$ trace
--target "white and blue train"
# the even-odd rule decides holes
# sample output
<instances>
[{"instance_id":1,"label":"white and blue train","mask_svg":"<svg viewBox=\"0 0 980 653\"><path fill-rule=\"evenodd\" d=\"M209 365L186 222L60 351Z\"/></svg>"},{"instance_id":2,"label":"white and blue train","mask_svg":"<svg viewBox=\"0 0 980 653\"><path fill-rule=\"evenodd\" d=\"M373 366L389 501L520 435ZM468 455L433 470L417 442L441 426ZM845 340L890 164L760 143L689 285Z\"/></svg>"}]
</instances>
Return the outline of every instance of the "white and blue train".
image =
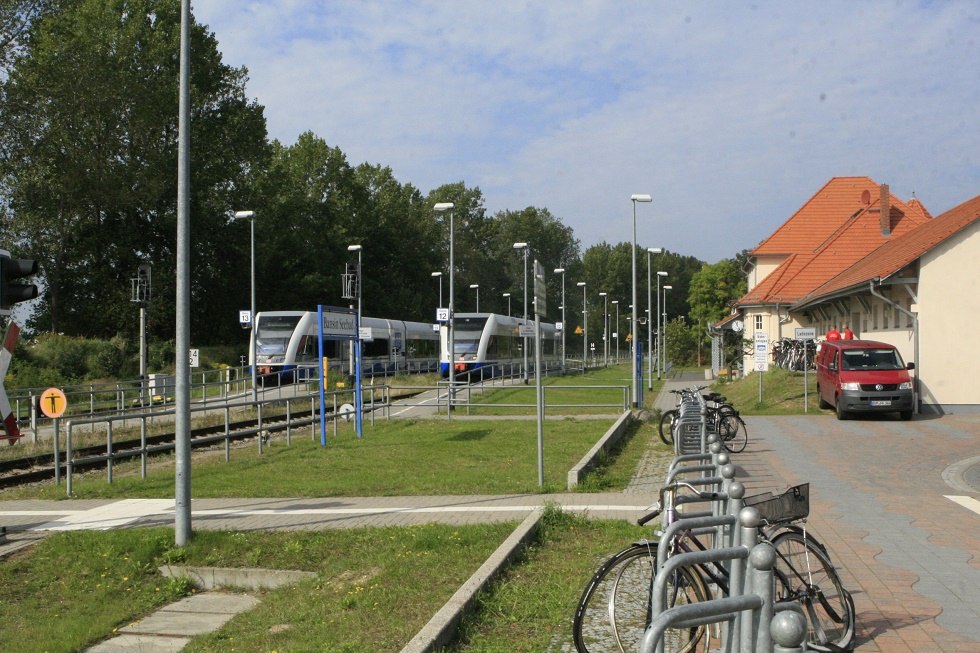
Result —
<instances>
[{"instance_id":1,"label":"white and blue train","mask_svg":"<svg viewBox=\"0 0 980 653\"><path fill-rule=\"evenodd\" d=\"M519 318L490 313L458 313L454 321L452 369L456 378L487 378L515 373L524 362L524 342L528 342L527 363L533 371L535 364L534 339L521 336L520 327L525 321ZM542 349L542 364L546 370L560 365L561 332L552 324L541 323ZM449 376L450 365L449 358L448 327L444 324L440 329L440 372L443 377ZM534 322L528 319L527 324L533 327Z\"/></svg>"},{"instance_id":2,"label":"white and blue train","mask_svg":"<svg viewBox=\"0 0 980 653\"><path fill-rule=\"evenodd\" d=\"M257 365L256 372L266 384L284 383L316 377L319 354L317 313L300 311L257 312L253 337L257 339L250 351L250 364ZM361 333L367 335L362 341L362 372L365 376L394 374L401 372L420 373L435 372L438 366L439 336L432 324L370 317L363 317L361 321ZM349 341L324 340L324 355L328 360L331 373L338 372L345 375L352 373L352 358Z\"/></svg>"}]
</instances>

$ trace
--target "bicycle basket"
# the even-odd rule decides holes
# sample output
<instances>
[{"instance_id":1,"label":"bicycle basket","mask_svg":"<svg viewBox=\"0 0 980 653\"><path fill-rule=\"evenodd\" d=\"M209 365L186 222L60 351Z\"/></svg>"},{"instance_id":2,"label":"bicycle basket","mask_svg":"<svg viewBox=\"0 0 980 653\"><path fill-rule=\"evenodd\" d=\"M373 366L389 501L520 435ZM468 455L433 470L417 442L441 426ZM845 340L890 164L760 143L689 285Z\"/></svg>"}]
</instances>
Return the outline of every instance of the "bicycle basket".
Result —
<instances>
[{"instance_id":1,"label":"bicycle basket","mask_svg":"<svg viewBox=\"0 0 980 653\"><path fill-rule=\"evenodd\" d=\"M755 507L759 512L762 520L769 525L790 522L806 518L809 513L809 483L804 483L790 488L785 492L779 495L768 493L746 497L743 502L745 506Z\"/></svg>"}]
</instances>

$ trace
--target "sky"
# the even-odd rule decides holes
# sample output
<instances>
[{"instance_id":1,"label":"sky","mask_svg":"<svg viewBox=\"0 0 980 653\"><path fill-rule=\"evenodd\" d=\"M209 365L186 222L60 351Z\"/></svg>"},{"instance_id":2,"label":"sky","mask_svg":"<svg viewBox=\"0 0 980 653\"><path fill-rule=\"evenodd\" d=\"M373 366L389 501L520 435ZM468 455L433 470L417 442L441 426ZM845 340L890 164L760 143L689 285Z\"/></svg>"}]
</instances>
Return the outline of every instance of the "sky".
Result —
<instances>
[{"instance_id":1,"label":"sky","mask_svg":"<svg viewBox=\"0 0 980 653\"><path fill-rule=\"evenodd\" d=\"M653 202L636 205L636 243L642 247L658 247L713 263L759 245L834 176L869 176L902 200L916 197L936 216L980 193L980 2L962 1L678 2L617 0L421 0L195 0L193 14L215 34L226 65L248 68L247 95L265 107L269 136L288 146L307 131L344 151L350 163L389 166L399 181L425 193L454 181L481 189L488 212L545 207L572 230L584 249L596 244L630 242L633 237L633 194L651 194Z\"/></svg>"}]
</instances>

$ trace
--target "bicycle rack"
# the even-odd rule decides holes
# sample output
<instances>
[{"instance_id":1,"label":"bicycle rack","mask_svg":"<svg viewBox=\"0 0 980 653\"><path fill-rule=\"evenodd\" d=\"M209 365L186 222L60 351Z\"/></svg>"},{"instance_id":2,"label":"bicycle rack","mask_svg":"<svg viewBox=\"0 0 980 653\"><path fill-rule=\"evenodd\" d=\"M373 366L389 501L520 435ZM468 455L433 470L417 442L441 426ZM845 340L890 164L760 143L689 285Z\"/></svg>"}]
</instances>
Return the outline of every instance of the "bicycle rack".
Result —
<instances>
[{"instance_id":1,"label":"bicycle rack","mask_svg":"<svg viewBox=\"0 0 980 653\"><path fill-rule=\"evenodd\" d=\"M668 628L683 628L721 623L722 651L746 651L754 653L794 653L806 651L805 641L807 625L800 605L793 603L775 603L773 572L776 555L770 544L758 541L759 511L744 505L745 487L735 479L736 469L707 418L707 405L699 391L685 396L678 408L679 415L674 425L675 457L668 468L665 485L690 475L698 475L683 481L691 485L715 488L709 497L688 495L675 497L675 507L684 504L710 503L710 511L690 512L675 511L667 528L661 533L657 553L657 569L651 590L651 614L656 615L648 626L640 648L642 653L663 652L663 635ZM665 609L668 581L679 568L712 563L722 564L728 571L728 596ZM668 559L669 542L682 532L713 536L709 549L675 553Z\"/></svg>"}]
</instances>

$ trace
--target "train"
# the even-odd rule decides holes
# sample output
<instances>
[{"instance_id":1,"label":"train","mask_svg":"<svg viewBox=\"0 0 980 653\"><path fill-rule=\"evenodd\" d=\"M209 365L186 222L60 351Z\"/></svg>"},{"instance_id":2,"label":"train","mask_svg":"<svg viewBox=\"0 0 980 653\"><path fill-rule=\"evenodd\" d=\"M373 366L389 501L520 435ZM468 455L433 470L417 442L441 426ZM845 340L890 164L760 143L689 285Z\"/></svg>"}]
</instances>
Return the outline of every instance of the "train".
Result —
<instances>
[{"instance_id":1,"label":"train","mask_svg":"<svg viewBox=\"0 0 980 653\"><path fill-rule=\"evenodd\" d=\"M249 365L256 365L256 372L264 386L316 378L319 353L317 311L268 311L256 313L256 327L253 331L249 357ZM433 324L374 317L361 317L361 333L368 335L362 342L362 374L366 376L389 375L400 373L436 373L439 361L439 334ZM324 339L324 351L331 373L352 374L352 358L350 341Z\"/></svg>"},{"instance_id":2,"label":"train","mask_svg":"<svg viewBox=\"0 0 980 653\"><path fill-rule=\"evenodd\" d=\"M520 335L520 326L526 322L522 319L493 313L458 313L454 321L454 351L452 369L456 378L488 378L510 374L520 369L524 362L524 337ZM556 325L541 323L542 351L542 365L547 370L560 366L561 332ZM440 375L445 378L450 374L448 327L444 324L440 329ZM527 362L532 371L535 366L534 338L527 338L528 347ZM533 328L534 322L529 319L526 324Z\"/></svg>"}]
</instances>

